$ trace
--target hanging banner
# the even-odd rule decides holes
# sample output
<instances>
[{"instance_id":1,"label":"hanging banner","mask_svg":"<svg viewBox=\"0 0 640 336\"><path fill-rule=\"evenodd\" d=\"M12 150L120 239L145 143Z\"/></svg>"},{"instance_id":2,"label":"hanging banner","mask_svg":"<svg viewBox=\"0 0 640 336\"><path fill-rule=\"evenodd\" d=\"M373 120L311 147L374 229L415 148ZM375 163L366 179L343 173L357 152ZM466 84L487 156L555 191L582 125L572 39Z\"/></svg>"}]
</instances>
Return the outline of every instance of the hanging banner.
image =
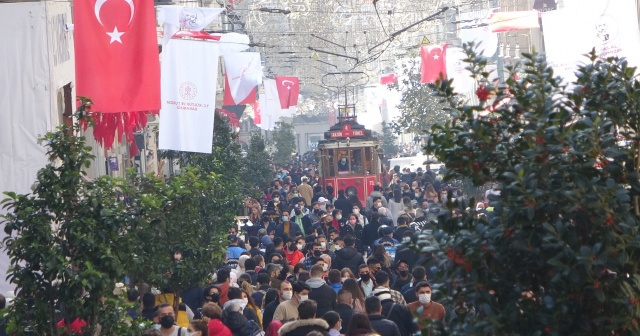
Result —
<instances>
[{"instance_id":1,"label":"hanging banner","mask_svg":"<svg viewBox=\"0 0 640 336\"><path fill-rule=\"evenodd\" d=\"M176 33L181 30L193 30L198 31L202 30L210 24L226 9L222 8L206 8L194 7L172 6L159 6L158 17L158 21L163 22L163 47L167 45L167 44Z\"/></svg>"},{"instance_id":2,"label":"hanging banner","mask_svg":"<svg viewBox=\"0 0 640 336\"><path fill-rule=\"evenodd\" d=\"M493 33L511 31L523 29L539 28L538 11L534 10L528 11L502 12L493 13L489 19L489 25Z\"/></svg>"},{"instance_id":3,"label":"hanging banner","mask_svg":"<svg viewBox=\"0 0 640 336\"><path fill-rule=\"evenodd\" d=\"M174 40L163 50L162 73L162 109L160 114L159 149L165 149L205 153L211 153L212 149L213 130L215 110L215 96L218 70L219 54L218 46L214 43L191 40Z\"/></svg>"},{"instance_id":4,"label":"hanging banner","mask_svg":"<svg viewBox=\"0 0 640 336\"><path fill-rule=\"evenodd\" d=\"M262 83L262 71L260 53L254 52L242 52L238 53L230 53L223 55L225 64L226 74L226 78L228 82L230 94L236 104L240 104L254 90L256 86Z\"/></svg>"},{"instance_id":5,"label":"hanging banner","mask_svg":"<svg viewBox=\"0 0 640 336\"><path fill-rule=\"evenodd\" d=\"M474 42L485 57L491 57L495 55L497 51L498 41L498 34L491 31L491 27L488 25L489 19L488 19L491 14L491 10L485 10L481 11L477 11L464 13L460 13L460 21L468 22L464 27L463 25L458 33L462 43Z\"/></svg>"},{"instance_id":6,"label":"hanging banner","mask_svg":"<svg viewBox=\"0 0 640 336\"><path fill-rule=\"evenodd\" d=\"M293 106L296 106L298 102L298 98L300 89L299 80L297 77L292 77L276 76L275 78L281 109L288 109Z\"/></svg>"},{"instance_id":7,"label":"hanging banner","mask_svg":"<svg viewBox=\"0 0 640 336\"><path fill-rule=\"evenodd\" d=\"M592 0L588 6L583 6L582 2L566 0L567 9L546 12L542 13L542 22L545 33L545 49L549 63L553 66L555 73L563 78L569 83L574 82L577 65L588 61L584 55L595 48L597 55L602 58L613 57L626 57L631 66L640 66L640 31L638 27L638 21L636 5L634 0L617 0L615 6L606 0Z\"/></svg>"},{"instance_id":8,"label":"hanging banner","mask_svg":"<svg viewBox=\"0 0 640 336\"><path fill-rule=\"evenodd\" d=\"M446 52L447 44L439 45L422 46L420 50L421 60L421 83L432 83L439 79L439 78L442 73L443 78L447 78L446 67Z\"/></svg>"},{"instance_id":9,"label":"hanging banner","mask_svg":"<svg viewBox=\"0 0 640 336\"><path fill-rule=\"evenodd\" d=\"M474 79L470 77L470 72L466 68L469 64L464 62L464 60L467 56L462 48L452 47L454 48L448 48L446 54L446 71L448 78L453 80L453 86L456 92L466 94L472 96L468 93L473 92L475 83Z\"/></svg>"}]
</instances>

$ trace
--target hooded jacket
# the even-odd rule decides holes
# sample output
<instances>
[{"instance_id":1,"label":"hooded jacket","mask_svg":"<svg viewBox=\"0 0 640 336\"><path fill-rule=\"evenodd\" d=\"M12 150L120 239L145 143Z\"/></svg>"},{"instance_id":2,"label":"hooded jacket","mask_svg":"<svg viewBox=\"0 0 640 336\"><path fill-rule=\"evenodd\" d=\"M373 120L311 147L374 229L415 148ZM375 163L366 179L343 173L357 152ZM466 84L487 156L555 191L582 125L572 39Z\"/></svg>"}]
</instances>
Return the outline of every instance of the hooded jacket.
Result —
<instances>
[{"instance_id":1,"label":"hooded jacket","mask_svg":"<svg viewBox=\"0 0 640 336\"><path fill-rule=\"evenodd\" d=\"M221 320L217 319L210 319L208 323L208 335L211 336L232 336L232 334L229 328L223 324Z\"/></svg>"},{"instance_id":2,"label":"hooded jacket","mask_svg":"<svg viewBox=\"0 0 640 336\"><path fill-rule=\"evenodd\" d=\"M383 207L387 207L387 200L382 193L383 192L377 191L372 191L369 197L367 197L366 202L366 208L372 208L373 206L373 198L376 197L380 197L383 205Z\"/></svg>"},{"instance_id":3,"label":"hooded jacket","mask_svg":"<svg viewBox=\"0 0 640 336\"><path fill-rule=\"evenodd\" d=\"M247 325L248 321L246 317L242 314L238 312L231 312L223 311L222 318L222 322L227 326L234 336L251 336Z\"/></svg>"},{"instance_id":4,"label":"hooded jacket","mask_svg":"<svg viewBox=\"0 0 640 336\"><path fill-rule=\"evenodd\" d=\"M354 274L358 274L358 270L359 266L365 263L364 259L362 254L358 252L355 248L351 247L346 247L335 252L336 257L332 263L334 268L340 270L346 267L350 269Z\"/></svg>"},{"instance_id":5,"label":"hooded jacket","mask_svg":"<svg viewBox=\"0 0 640 336\"><path fill-rule=\"evenodd\" d=\"M325 313L334 309L335 308L337 295L333 288L326 284L324 280L320 278L312 278L306 281L306 283L311 289L309 295L309 299L315 300L317 304L316 316L321 316Z\"/></svg>"},{"instance_id":6,"label":"hooded jacket","mask_svg":"<svg viewBox=\"0 0 640 336\"><path fill-rule=\"evenodd\" d=\"M286 323L282 327L279 331L279 336L305 336L309 333L313 331L318 331L324 334L324 335L328 335L328 331L329 327L328 323L323 319L316 319L306 319L298 320Z\"/></svg>"}]
</instances>

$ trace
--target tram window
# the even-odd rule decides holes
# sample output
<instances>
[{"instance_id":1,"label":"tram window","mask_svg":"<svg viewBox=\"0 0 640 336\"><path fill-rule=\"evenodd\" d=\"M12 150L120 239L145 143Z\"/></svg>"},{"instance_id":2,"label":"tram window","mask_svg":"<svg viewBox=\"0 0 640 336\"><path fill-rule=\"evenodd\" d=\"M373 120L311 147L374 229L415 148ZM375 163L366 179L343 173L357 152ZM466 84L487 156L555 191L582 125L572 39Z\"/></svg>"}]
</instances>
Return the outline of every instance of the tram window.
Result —
<instances>
[{"instance_id":1,"label":"tram window","mask_svg":"<svg viewBox=\"0 0 640 336\"><path fill-rule=\"evenodd\" d=\"M343 175L348 174L351 166L351 161L349 155L348 150L344 149L346 150L336 150L336 158L337 162L338 172L339 175Z\"/></svg>"},{"instance_id":2,"label":"tram window","mask_svg":"<svg viewBox=\"0 0 640 336\"><path fill-rule=\"evenodd\" d=\"M329 149L328 151L327 149L327 156L325 156L324 161L326 165L328 168L327 172L330 178L335 176L334 156L334 151L333 149Z\"/></svg>"},{"instance_id":3,"label":"tram window","mask_svg":"<svg viewBox=\"0 0 640 336\"><path fill-rule=\"evenodd\" d=\"M372 170L372 165L373 161L372 154L372 148L368 147L370 148L365 148L365 156L364 167L365 171L364 173L365 175L369 175L373 173Z\"/></svg>"},{"instance_id":4,"label":"tram window","mask_svg":"<svg viewBox=\"0 0 640 336\"><path fill-rule=\"evenodd\" d=\"M362 170L363 166L362 164L363 160L363 156L362 149L353 149L351 153L352 160L351 163L352 164L351 171L354 174L362 174Z\"/></svg>"}]
</instances>

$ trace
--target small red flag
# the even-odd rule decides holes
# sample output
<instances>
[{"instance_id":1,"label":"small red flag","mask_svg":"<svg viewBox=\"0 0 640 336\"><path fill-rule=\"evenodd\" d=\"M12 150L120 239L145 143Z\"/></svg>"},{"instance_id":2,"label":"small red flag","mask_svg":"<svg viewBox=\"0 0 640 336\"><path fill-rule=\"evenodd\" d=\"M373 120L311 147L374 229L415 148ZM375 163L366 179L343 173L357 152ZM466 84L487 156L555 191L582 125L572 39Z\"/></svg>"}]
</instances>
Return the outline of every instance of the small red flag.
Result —
<instances>
[{"instance_id":1,"label":"small red flag","mask_svg":"<svg viewBox=\"0 0 640 336\"><path fill-rule=\"evenodd\" d=\"M441 73L445 79L447 77L446 70L446 44L442 45L436 45L422 46L420 51L421 57L421 83L434 83L440 76Z\"/></svg>"},{"instance_id":2,"label":"small red flag","mask_svg":"<svg viewBox=\"0 0 640 336\"><path fill-rule=\"evenodd\" d=\"M275 80L281 107L283 109L287 109L292 106L296 106L298 101L299 89L300 91L299 83L299 79L296 77L288 77L276 76Z\"/></svg>"},{"instance_id":3,"label":"small red flag","mask_svg":"<svg viewBox=\"0 0 640 336\"><path fill-rule=\"evenodd\" d=\"M254 117L253 119L254 125L259 125L262 123L261 118L261 109L259 103L260 102L255 102L252 104L254 112Z\"/></svg>"},{"instance_id":4,"label":"small red flag","mask_svg":"<svg viewBox=\"0 0 640 336\"><path fill-rule=\"evenodd\" d=\"M382 85L386 85L398 82L398 76L397 78L395 74L387 74L389 75L384 75L380 77L380 84Z\"/></svg>"},{"instance_id":5,"label":"small red flag","mask_svg":"<svg viewBox=\"0 0 640 336\"><path fill-rule=\"evenodd\" d=\"M110 113L148 111L157 111L161 108L160 91L160 72L154 3L150 0L133 0L117 1L95 0L79 0L74 3L76 86L77 95L89 97L94 103L92 110L97 112Z\"/></svg>"}]
</instances>

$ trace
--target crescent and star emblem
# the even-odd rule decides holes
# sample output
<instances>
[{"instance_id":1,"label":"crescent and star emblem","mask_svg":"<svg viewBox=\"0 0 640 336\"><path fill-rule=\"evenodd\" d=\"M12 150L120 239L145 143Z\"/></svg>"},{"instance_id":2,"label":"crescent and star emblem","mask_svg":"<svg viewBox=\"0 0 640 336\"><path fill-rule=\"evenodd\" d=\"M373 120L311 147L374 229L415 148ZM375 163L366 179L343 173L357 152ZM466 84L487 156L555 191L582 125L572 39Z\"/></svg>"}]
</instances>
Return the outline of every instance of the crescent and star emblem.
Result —
<instances>
[{"instance_id":1,"label":"crescent and star emblem","mask_svg":"<svg viewBox=\"0 0 640 336\"><path fill-rule=\"evenodd\" d=\"M284 86L289 89L291 89L292 86L296 84L292 81L288 80L284 80L280 83ZM289 83L289 85L286 84Z\"/></svg>"},{"instance_id":2,"label":"crescent and star emblem","mask_svg":"<svg viewBox=\"0 0 640 336\"><path fill-rule=\"evenodd\" d=\"M431 54L432 55L434 60L438 60L442 54L443 48L444 47L437 45L439 46L434 46L429 49L429 54ZM440 51L440 55L436 54L434 56L433 51L438 50Z\"/></svg>"},{"instance_id":3,"label":"crescent and star emblem","mask_svg":"<svg viewBox=\"0 0 640 336\"><path fill-rule=\"evenodd\" d=\"M106 34L110 36L111 40L110 41L110 45L114 42L118 42L122 44L121 37L125 32L118 32L118 28L116 25L113 32L107 32ZM104 26L101 20L100 13L101 7L109 0L97 0L94 7L94 11L96 18L101 25ZM135 6L132 0L124 0L129 5L131 13L129 21L127 25L130 25L133 19L135 11Z\"/></svg>"}]
</instances>

